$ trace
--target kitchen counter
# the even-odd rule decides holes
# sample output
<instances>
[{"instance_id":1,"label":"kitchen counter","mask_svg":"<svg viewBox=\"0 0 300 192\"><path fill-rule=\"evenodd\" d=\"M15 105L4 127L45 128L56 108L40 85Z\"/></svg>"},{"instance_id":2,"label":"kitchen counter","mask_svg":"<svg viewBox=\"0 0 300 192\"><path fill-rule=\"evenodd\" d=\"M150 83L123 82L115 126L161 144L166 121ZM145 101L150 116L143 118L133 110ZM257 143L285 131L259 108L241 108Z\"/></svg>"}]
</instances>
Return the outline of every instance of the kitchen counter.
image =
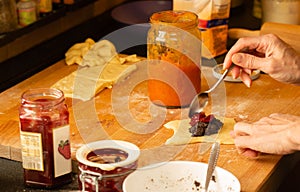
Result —
<instances>
[{"instance_id":1,"label":"kitchen counter","mask_svg":"<svg viewBox=\"0 0 300 192\"><path fill-rule=\"evenodd\" d=\"M141 166L171 158L168 160L187 160L203 162L207 162L208 158L208 153L200 155L196 152L203 146L200 144L191 144L183 146L175 156L168 157L169 150L179 149L164 145L165 141L172 135L172 131L166 129L162 127L152 133L144 134L133 133L125 129L112 112L112 89L105 89L92 100L84 102L67 98L67 102L70 112L71 139L72 149L72 156L75 162L75 153L78 148L85 143L103 139L114 139L125 140L133 143L140 147L144 152L139 161ZM255 121L263 117L275 112L287 113L296 115L300 115L300 102L296 100L300 97L300 87L279 83L262 73L259 78L253 82L251 89L240 83L234 83L226 82L224 86L226 91L226 116L234 118L237 121ZM263 155L259 158L255 160L247 159L238 154L233 145L222 145L219 160L217 165L231 172L241 181L242 191L267 191L276 190L289 172L293 169L295 165L300 159L299 153L287 156ZM1 113L0 114L0 156L9 159L17 161L21 161L18 121L18 114L17 110L21 93L29 88L42 87L49 87L61 78L76 70L78 66L67 66L63 59L57 63L0 94ZM145 120L149 116L147 108L149 105L147 98L147 83L143 82L135 87L132 93L132 100L129 101L131 108L133 114L140 114L132 117L138 120ZM181 109L167 109L166 116L165 122L176 119L187 113L187 108ZM207 78L212 78L207 70L203 72ZM207 82L203 79L203 89L207 89ZM160 152L158 156L151 155ZM124 82L130 83L130 79ZM154 150L149 155L150 150Z\"/></svg>"}]
</instances>

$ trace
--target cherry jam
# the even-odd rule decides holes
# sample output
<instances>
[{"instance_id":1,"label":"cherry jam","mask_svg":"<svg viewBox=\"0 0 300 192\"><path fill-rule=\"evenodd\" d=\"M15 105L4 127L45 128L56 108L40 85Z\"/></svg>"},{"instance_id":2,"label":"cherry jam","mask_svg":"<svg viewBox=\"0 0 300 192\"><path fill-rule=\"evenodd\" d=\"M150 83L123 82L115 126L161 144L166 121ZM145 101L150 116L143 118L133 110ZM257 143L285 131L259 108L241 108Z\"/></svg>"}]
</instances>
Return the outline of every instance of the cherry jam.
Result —
<instances>
[{"instance_id":1,"label":"cherry jam","mask_svg":"<svg viewBox=\"0 0 300 192\"><path fill-rule=\"evenodd\" d=\"M72 169L71 162L70 136L69 119L69 113L65 102L64 93L56 89L38 88L40 89L32 89L23 93L21 99L21 105L19 109L20 127L20 135L22 150L22 157L24 173L24 182L26 186L35 187L52 188L72 181L71 174Z\"/></svg>"},{"instance_id":2,"label":"cherry jam","mask_svg":"<svg viewBox=\"0 0 300 192\"><path fill-rule=\"evenodd\" d=\"M98 192L96 191L107 192L122 192L122 185L125 178L132 172L137 168L137 161L132 162L124 166L114 166L117 164L125 161L129 157L128 153L120 149L112 148L104 148L100 149L96 149L90 152L86 156L86 161L94 163L99 164L99 166L91 166L79 161L79 185L81 190L88 191L93 191ZM113 168L105 170L104 165L114 164Z\"/></svg>"}]
</instances>

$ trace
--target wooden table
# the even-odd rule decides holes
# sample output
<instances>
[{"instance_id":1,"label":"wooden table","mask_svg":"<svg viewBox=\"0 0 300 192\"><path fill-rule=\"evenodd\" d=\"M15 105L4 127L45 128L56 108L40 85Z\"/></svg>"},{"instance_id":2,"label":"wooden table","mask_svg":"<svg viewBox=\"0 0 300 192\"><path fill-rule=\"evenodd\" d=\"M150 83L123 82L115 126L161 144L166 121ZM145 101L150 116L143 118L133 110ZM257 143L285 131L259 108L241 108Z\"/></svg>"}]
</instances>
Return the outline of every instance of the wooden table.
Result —
<instances>
[{"instance_id":1,"label":"wooden table","mask_svg":"<svg viewBox=\"0 0 300 192\"><path fill-rule=\"evenodd\" d=\"M162 123L175 119L181 118L187 114L188 108L161 110L158 115L149 111L158 107L150 105L147 96L147 82L139 76L134 75L125 81L125 85L117 85L112 89L105 89L92 100L85 102L68 98L67 103L69 107L70 115L72 154L74 161L76 149L85 143L102 139L118 139L131 142L140 147L142 152L139 162L140 166L161 161L172 160L183 160L207 162L209 152L199 155L198 151L207 145L201 144L191 144L180 146L164 146L165 141L172 135L172 131L162 127ZM298 99L300 95L300 87L278 83L263 73L258 80L254 81L252 87L248 88L242 84L226 82L224 89L226 95L224 109L226 116L234 118L238 121L255 121L274 112L286 113L300 115L300 103ZM219 160L217 165L233 173L239 180L243 191L271 191L277 188L282 180L300 158L298 153L287 156L263 155L256 159L248 159L238 154L234 145L222 145ZM0 94L0 157L21 161L18 119L18 108L21 94L29 88L44 87L49 87L57 81L77 69L77 66L66 66L63 60L46 69ZM134 88L128 92L130 96L118 100L119 90L126 89L134 84ZM162 120L158 129L152 129L151 125L158 119ZM208 79L211 75L210 68L202 71ZM132 132L126 127L140 125ZM203 91L207 88L206 82L203 76ZM148 122L147 126L143 128L143 122ZM125 107L118 108L123 103ZM128 103L123 101L129 98ZM127 110L127 114L121 110ZM133 84L138 81L141 83ZM161 115L165 118L160 119Z\"/></svg>"}]
</instances>

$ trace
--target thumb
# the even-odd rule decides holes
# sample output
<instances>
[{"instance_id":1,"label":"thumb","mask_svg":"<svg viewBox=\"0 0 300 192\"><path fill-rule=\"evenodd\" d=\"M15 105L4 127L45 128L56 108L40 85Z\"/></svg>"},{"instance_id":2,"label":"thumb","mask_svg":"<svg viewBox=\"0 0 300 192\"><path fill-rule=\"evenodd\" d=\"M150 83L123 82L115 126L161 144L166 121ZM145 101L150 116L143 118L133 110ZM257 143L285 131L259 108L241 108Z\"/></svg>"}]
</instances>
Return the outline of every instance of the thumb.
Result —
<instances>
[{"instance_id":1,"label":"thumb","mask_svg":"<svg viewBox=\"0 0 300 192\"><path fill-rule=\"evenodd\" d=\"M244 53L237 53L232 56L232 62L239 66L243 68L252 69L261 69L262 65L263 67L262 63L264 63L265 58L256 57L256 56Z\"/></svg>"}]
</instances>

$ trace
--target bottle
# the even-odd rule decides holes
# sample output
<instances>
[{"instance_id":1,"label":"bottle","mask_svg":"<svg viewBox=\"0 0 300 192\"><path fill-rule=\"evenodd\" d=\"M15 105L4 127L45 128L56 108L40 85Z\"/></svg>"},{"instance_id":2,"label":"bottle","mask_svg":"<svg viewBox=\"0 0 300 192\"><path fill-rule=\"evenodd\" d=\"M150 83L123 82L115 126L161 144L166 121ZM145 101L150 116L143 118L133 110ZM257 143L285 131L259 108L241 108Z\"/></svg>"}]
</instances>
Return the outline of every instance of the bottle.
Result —
<instances>
[{"instance_id":1,"label":"bottle","mask_svg":"<svg viewBox=\"0 0 300 192\"><path fill-rule=\"evenodd\" d=\"M167 107L181 107L188 106L196 94L200 92L201 88L201 73L200 69L201 61L201 34L198 28L198 18L196 14L188 11L165 11L161 12L155 13L150 17L151 26L148 32L147 43L148 73L149 73L148 88L149 99L155 104Z\"/></svg>"},{"instance_id":2,"label":"bottle","mask_svg":"<svg viewBox=\"0 0 300 192\"><path fill-rule=\"evenodd\" d=\"M62 91L55 89L40 88L36 89L31 89L23 93L21 99L21 105L19 109L20 127L20 135L22 150L22 157L24 173L24 181L26 186L33 187L52 188L67 183L71 182L71 173L72 169L71 162L70 139L69 114L65 101L64 95Z\"/></svg>"},{"instance_id":3,"label":"bottle","mask_svg":"<svg viewBox=\"0 0 300 192\"><path fill-rule=\"evenodd\" d=\"M52 2L53 10L61 8L63 5L63 0L52 0Z\"/></svg>"},{"instance_id":4,"label":"bottle","mask_svg":"<svg viewBox=\"0 0 300 192\"><path fill-rule=\"evenodd\" d=\"M52 11L52 0L39 0L39 13L41 17L49 15Z\"/></svg>"},{"instance_id":5,"label":"bottle","mask_svg":"<svg viewBox=\"0 0 300 192\"><path fill-rule=\"evenodd\" d=\"M37 21L36 6L36 5L35 1L31 0L20 0L17 4L18 15L19 23L20 26L26 26L31 24Z\"/></svg>"},{"instance_id":6,"label":"bottle","mask_svg":"<svg viewBox=\"0 0 300 192\"><path fill-rule=\"evenodd\" d=\"M0 0L0 22L0 34L3 33L9 32L17 29L18 25L18 22L16 8L16 4L15 0Z\"/></svg>"}]
</instances>

